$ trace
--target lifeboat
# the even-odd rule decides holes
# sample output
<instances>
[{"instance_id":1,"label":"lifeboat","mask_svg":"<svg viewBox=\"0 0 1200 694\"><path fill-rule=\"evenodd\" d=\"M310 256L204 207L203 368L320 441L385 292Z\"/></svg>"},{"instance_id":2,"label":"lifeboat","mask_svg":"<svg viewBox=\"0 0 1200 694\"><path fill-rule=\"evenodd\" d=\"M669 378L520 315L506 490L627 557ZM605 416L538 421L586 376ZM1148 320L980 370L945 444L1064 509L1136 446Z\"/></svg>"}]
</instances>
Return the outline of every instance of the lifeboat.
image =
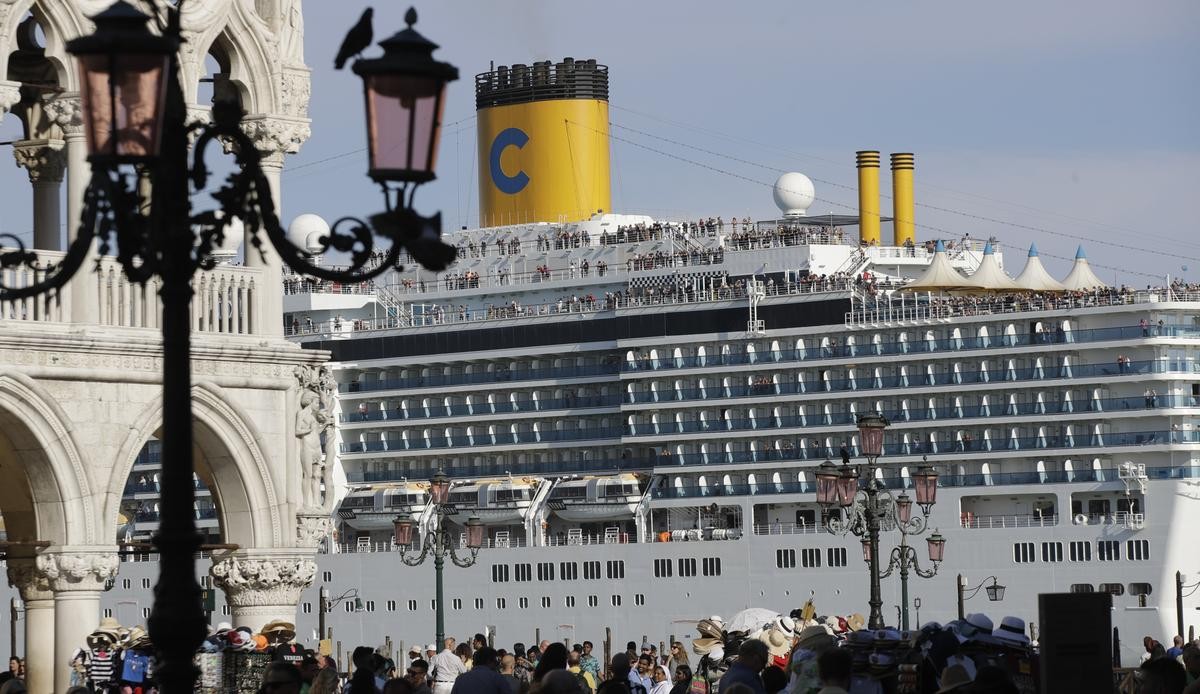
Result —
<instances>
[{"instance_id":1,"label":"lifeboat","mask_svg":"<svg viewBox=\"0 0 1200 694\"><path fill-rule=\"evenodd\" d=\"M643 494L641 483L636 475L625 474L616 476L588 477L559 481L550 493L548 505L552 513L565 521L580 522L626 520L632 519Z\"/></svg>"},{"instance_id":2,"label":"lifeboat","mask_svg":"<svg viewBox=\"0 0 1200 694\"><path fill-rule=\"evenodd\" d=\"M428 496L428 483L402 482L352 488L338 506L337 515L343 524L358 531L391 531L393 527L392 521L399 513L410 513L418 517L425 507Z\"/></svg>"}]
</instances>

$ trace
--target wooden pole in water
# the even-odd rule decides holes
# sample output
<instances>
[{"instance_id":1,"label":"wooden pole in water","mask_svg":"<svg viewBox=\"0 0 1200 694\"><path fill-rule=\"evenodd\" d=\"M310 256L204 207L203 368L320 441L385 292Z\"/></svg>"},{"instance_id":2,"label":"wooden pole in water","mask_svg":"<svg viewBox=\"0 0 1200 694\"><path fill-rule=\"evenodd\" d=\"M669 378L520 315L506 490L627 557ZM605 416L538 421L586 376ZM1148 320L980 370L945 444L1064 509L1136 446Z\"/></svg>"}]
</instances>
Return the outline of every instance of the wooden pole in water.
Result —
<instances>
[{"instance_id":1,"label":"wooden pole in water","mask_svg":"<svg viewBox=\"0 0 1200 694\"><path fill-rule=\"evenodd\" d=\"M612 655L612 636L610 627L605 627L604 652L604 661L602 664L602 671L606 680L610 675L610 666Z\"/></svg>"}]
</instances>

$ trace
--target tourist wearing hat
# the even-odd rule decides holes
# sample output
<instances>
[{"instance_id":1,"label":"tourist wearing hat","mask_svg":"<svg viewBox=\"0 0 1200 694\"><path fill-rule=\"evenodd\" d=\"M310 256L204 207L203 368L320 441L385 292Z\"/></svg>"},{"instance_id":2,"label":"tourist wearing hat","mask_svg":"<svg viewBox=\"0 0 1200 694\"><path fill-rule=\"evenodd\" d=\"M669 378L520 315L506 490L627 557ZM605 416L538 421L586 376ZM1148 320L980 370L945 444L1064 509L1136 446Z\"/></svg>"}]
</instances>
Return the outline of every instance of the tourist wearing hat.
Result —
<instances>
[{"instance_id":1,"label":"tourist wearing hat","mask_svg":"<svg viewBox=\"0 0 1200 694\"><path fill-rule=\"evenodd\" d=\"M796 645L791 656L789 667L791 675L791 691L798 692L815 691L820 685L817 659L824 652L836 646L837 638L827 624L814 624L800 630L796 637Z\"/></svg>"},{"instance_id":2,"label":"tourist wearing hat","mask_svg":"<svg viewBox=\"0 0 1200 694\"><path fill-rule=\"evenodd\" d=\"M1007 616L1002 619L1000 626L991 633L993 637L1009 645L1014 645L1020 647L1028 647L1031 641L1025 632L1025 621L1015 616Z\"/></svg>"},{"instance_id":3,"label":"tourist wearing hat","mask_svg":"<svg viewBox=\"0 0 1200 694\"><path fill-rule=\"evenodd\" d=\"M949 692L957 692L961 690L972 682L972 677L966 668L958 664L946 666L939 679L940 687L935 694L945 694Z\"/></svg>"}]
</instances>

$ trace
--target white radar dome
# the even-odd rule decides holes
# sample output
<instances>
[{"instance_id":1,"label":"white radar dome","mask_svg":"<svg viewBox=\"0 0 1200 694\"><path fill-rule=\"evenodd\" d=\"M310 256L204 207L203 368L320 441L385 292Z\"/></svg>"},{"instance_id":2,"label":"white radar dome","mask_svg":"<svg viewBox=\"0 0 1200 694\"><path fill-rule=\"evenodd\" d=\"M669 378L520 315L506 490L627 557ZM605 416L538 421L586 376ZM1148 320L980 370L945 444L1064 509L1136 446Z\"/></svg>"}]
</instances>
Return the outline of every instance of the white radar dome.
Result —
<instances>
[{"instance_id":1,"label":"white radar dome","mask_svg":"<svg viewBox=\"0 0 1200 694\"><path fill-rule=\"evenodd\" d=\"M315 214L308 213L297 216L288 227L287 234L288 240L297 247L312 251L313 245L317 239L330 233L330 226L323 218ZM316 246L316 250L320 250L319 242Z\"/></svg>"},{"instance_id":2,"label":"white radar dome","mask_svg":"<svg viewBox=\"0 0 1200 694\"><path fill-rule=\"evenodd\" d=\"M774 201L785 217L792 217L805 216L808 209L815 200L815 191L812 181L802 173L790 172L780 176L774 184L773 193Z\"/></svg>"},{"instance_id":3,"label":"white radar dome","mask_svg":"<svg viewBox=\"0 0 1200 694\"><path fill-rule=\"evenodd\" d=\"M229 262L235 257L244 240L245 230L243 221L237 217L233 217L223 230L223 241L213 249L212 253L220 262Z\"/></svg>"}]
</instances>

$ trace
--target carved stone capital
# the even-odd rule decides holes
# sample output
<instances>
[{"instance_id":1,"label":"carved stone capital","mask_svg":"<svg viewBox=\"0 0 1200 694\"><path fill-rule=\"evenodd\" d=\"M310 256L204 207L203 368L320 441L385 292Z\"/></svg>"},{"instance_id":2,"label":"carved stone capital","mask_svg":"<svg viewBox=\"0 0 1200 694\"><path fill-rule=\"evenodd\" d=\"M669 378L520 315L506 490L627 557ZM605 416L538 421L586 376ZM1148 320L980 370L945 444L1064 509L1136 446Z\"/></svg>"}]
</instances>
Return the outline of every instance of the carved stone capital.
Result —
<instances>
[{"instance_id":1,"label":"carved stone capital","mask_svg":"<svg viewBox=\"0 0 1200 694\"><path fill-rule=\"evenodd\" d=\"M311 135L310 120L303 118L288 118L268 116L251 116L241 121L243 130L263 156L264 163L281 165L284 155L297 153L302 145Z\"/></svg>"},{"instance_id":2,"label":"carved stone capital","mask_svg":"<svg viewBox=\"0 0 1200 694\"><path fill-rule=\"evenodd\" d=\"M80 95L76 92L69 92L55 95L44 100L43 107L47 117L61 128L65 135L78 135L83 133L83 115Z\"/></svg>"},{"instance_id":3,"label":"carved stone capital","mask_svg":"<svg viewBox=\"0 0 1200 694\"><path fill-rule=\"evenodd\" d=\"M297 546L302 547L317 547L328 537L332 534L333 527L331 516L323 513L318 515L297 515Z\"/></svg>"},{"instance_id":4,"label":"carved stone capital","mask_svg":"<svg viewBox=\"0 0 1200 694\"><path fill-rule=\"evenodd\" d=\"M20 102L21 96L19 87L19 83L4 80L0 80L0 119L9 112L13 106Z\"/></svg>"},{"instance_id":5,"label":"carved stone capital","mask_svg":"<svg viewBox=\"0 0 1200 694\"><path fill-rule=\"evenodd\" d=\"M318 568L311 554L299 555L294 554L259 557L251 556L233 556L214 561L210 573L215 584L224 591L227 604L235 608L262 606L297 605L302 592L312 584Z\"/></svg>"},{"instance_id":6,"label":"carved stone capital","mask_svg":"<svg viewBox=\"0 0 1200 694\"><path fill-rule=\"evenodd\" d=\"M13 148L14 157L18 166L26 169L31 183L48 182L62 182L66 166L65 141L54 139L46 140L25 140L14 143Z\"/></svg>"},{"instance_id":7,"label":"carved stone capital","mask_svg":"<svg viewBox=\"0 0 1200 694\"><path fill-rule=\"evenodd\" d=\"M110 581L116 576L119 565L119 557L115 552L78 549L64 547L61 551L39 554L36 559L36 568L45 575L52 590L56 592L71 591L102 591L107 589Z\"/></svg>"},{"instance_id":8,"label":"carved stone capital","mask_svg":"<svg viewBox=\"0 0 1200 694\"><path fill-rule=\"evenodd\" d=\"M34 558L27 559L9 559L7 563L7 576L10 584L18 590L23 601L27 602L39 600L52 600L54 596L49 579L38 567Z\"/></svg>"}]
</instances>

